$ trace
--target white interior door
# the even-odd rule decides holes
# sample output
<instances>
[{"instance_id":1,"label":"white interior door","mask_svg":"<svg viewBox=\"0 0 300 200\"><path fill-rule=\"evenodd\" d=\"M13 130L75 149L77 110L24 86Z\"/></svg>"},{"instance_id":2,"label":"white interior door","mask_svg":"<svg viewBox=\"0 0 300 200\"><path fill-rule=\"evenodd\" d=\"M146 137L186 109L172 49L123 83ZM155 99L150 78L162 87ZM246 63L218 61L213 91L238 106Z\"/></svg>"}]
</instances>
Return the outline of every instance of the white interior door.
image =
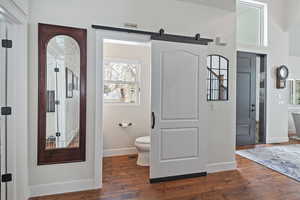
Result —
<instances>
[{"instance_id":1,"label":"white interior door","mask_svg":"<svg viewBox=\"0 0 300 200\"><path fill-rule=\"evenodd\" d=\"M206 63L207 47L200 45L152 40L152 45L152 103L152 118L151 147L150 156L151 160L150 169L150 180L155 181L166 180L182 176L199 175L206 172L207 154L207 149L206 145L207 141L206 136L208 133L207 121L208 115L208 105L206 99Z\"/></svg>"}]
</instances>

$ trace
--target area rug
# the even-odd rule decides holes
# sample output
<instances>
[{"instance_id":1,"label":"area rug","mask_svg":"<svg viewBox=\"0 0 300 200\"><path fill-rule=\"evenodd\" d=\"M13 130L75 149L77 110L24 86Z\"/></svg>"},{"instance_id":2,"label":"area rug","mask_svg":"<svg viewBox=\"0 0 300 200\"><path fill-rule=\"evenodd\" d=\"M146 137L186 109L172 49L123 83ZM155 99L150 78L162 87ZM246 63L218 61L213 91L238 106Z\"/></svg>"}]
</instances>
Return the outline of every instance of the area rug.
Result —
<instances>
[{"instance_id":1,"label":"area rug","mask_svg":"<svg viewBox=\"0 0 300 200\"><path fill-rule=\"evenodd\" d=\"M294 144L292 145L288 145L268 147L258 147L254 149L240 150L235 152L239 155L246 158L254 161L269 168L274 170L287 176L300 182L300 144Z\"/></svg>"}]
</instances>

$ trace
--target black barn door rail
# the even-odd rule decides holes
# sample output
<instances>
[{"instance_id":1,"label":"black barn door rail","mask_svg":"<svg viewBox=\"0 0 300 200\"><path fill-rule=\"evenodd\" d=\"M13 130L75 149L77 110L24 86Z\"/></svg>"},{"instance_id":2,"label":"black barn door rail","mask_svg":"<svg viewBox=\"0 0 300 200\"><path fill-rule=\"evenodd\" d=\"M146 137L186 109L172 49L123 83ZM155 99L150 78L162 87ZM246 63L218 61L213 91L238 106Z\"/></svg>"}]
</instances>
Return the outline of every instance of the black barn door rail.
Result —
<instances>
[{"instance_id":1,"label":"black barn door rail","mask_svg":"<svg viewBox=\"0 0 300 200\"><path fill-rule=\"evenodd\" d=\"M132 33L146 35L150 35L152 40L158 40L175 42L186 43L196 44L203 45L207 45L211 42L213 42L213 39L201 38L199 33L198 33L193 37L180 35L168 34L165 33L164 29L160 29L159 32L154 32L138 30L122 28L113 27L98 25L92 25L92 28L97 29L107 30L114 31Z\"/></svg>"}]
</instances>

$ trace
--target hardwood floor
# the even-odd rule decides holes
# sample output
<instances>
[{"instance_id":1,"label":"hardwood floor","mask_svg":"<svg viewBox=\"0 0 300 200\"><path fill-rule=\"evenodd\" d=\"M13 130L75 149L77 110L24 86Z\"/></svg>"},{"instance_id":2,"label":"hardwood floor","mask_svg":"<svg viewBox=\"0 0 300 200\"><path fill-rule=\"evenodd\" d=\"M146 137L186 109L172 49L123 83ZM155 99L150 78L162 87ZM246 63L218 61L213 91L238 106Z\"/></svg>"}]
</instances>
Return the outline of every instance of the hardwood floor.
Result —
<instances>
[{"instance_id":1,"label":"hardwood floor","mask_svg":"<svg viewBox=\"0 0 300 200\"><path fill-rule=\"evenodd\" d=\"M103 189L95 191L88 191L43 197L35 198L31 200L300 200L300 183L254 162L236 155L237 163L237 170L210 174L206 177L195 178L154 184L149 184L148 177L149 171L147 167L140 167L136 166L136 156L120 156L122 157L104 158L104 172ZM237 149L254 148L257 146L272 146L270 145L253 145L239 148ZM289 143L300 143L297 141L292 141Z\"/></svg>"}]
</instances>

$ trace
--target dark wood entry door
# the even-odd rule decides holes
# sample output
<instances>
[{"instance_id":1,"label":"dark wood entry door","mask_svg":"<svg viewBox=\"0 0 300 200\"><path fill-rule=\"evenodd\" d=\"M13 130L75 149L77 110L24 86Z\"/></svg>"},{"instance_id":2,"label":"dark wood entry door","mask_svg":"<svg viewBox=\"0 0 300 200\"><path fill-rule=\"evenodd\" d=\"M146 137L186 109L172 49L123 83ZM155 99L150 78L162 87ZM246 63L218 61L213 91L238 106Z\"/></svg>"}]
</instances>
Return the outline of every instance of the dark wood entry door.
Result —
<instances>
[{"instance_id":1,"label":"dark wood entry door","mask_svg":"<svg viewBox=\"0 0 300 200\"><path fill-rule=\"evenodd\" d=\"M237 91L236 114L236 135L237 133L236 141L237 145L246 145L255 144L256 126L256 110L255 112L256 104L256 54L246 53L242 52L238 52L237 57Z\"/></svg>"}]
</instances>

